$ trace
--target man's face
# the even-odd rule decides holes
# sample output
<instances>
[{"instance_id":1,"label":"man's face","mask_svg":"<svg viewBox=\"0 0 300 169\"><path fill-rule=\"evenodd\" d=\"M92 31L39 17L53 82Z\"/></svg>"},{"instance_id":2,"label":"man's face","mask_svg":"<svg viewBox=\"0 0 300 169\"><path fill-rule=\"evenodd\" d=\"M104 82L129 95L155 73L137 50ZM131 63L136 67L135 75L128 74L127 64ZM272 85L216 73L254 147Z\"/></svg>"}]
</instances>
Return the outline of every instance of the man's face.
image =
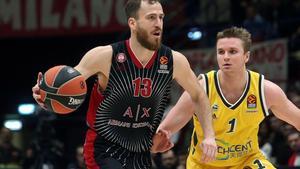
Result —
<instances>
[{"instance_id":1,"label":"man's face","mask_svg":"<svg viewBox=\"0 0 300 169\"><path fill-rule=\"evenodd\" d=\"M235 71L239 71L245 67L245 63L247 63L249 58L249 52L245 52L243 46L243 44L241 40L237 38L222 38L217 41L216 49L217 51L217 59L219 67L222 71L231 71L229 72Z\"/></svg>"},{"instance_id":2,"label":"man's face","mask_svg":"<svg viewBox=\"0 0 300 169\"><path fill-rule=\"evenodd\" d=\"M163 10L161 4L157 2L153 4L149 4L148 2L142 0L141 7L138 12L138 17L136 20L136 26L134 32L136 35L138 41L141 45L150 50L157 50L161 45L162 34L163 26L163 21L164 15Z\"/></svg>"},{"instance_id":3,"label":"man's face","mask_svg":"<svg viewBox=\"0 0 300 169\"><path fill-rule=\"evenodd\" d=\"M0 129L0 140L4 143L10 143L12 139L12 134L10 130L4 127Z\"/></svg>"},{"instance_id":4,"label":"man's face","mask_svg":"<svg viewBox=\"0 0 300 169\"><path fill-rule=\"evenodd\" d=\"M171 151L168 151L162 154L161 158L163 167L167 169L170 169L174 167L175 165L176 167L176 158L174 152L170 150Z\"/></svg>"},{"instance_id":5,"label":"man's face","mask_svg":"<svg viewBox=\"0 0 300 169\"><path fill-rule=\"evenodd\" d=\"M299 135L299 133L295 133L297 132L293 133L292 133L288 135L288 143L290 147L293 151L297 151L298 147L297 148L297 143L300 138Z\"/></svg>"}]
</instances>

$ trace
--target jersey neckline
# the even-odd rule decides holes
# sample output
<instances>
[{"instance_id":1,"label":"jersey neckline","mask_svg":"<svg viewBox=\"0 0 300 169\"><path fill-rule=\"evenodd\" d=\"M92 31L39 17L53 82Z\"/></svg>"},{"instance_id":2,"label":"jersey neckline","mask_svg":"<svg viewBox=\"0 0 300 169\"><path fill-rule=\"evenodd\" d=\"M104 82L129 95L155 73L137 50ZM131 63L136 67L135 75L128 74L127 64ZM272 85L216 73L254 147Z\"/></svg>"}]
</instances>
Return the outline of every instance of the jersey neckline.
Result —
<instances>
[{"instance_id":1,"label":"jersey neckline","mask_svg":"<svg viewBox=\"0 0 300 169\"><path fill-rule=\"evenodd\" d=\"M144 68L148 69L152 66L154 62L156 57L157 57L157 49L154 53L151 58L145 66L143 66L139 59L137 57L132 50L129 43L129 40L126 40L125 42L127 50L130 56L130 57L135 65L136 66L140 69Z\"/></svg>"},{"instance_id":2,"label":"jersey neckline","mask_svg":"<svg viewBox=\"0 0 300 169\"><path fill-rule=\"evenodd\" d=\"M244 90L242 94L238 100L234 103L232 104L228 101L227 100L223 94L220 84L218 74L216 70L214 73L214 77L215 85L217 92L219 95L219 96L224 104L225 105L229 108L233 110L234 109L238 107L243 101L246 96L247 96L250 86L251 76L249 71L247 69L247 74L248 76L246 85Z\"/></svg>"}]
</instances>

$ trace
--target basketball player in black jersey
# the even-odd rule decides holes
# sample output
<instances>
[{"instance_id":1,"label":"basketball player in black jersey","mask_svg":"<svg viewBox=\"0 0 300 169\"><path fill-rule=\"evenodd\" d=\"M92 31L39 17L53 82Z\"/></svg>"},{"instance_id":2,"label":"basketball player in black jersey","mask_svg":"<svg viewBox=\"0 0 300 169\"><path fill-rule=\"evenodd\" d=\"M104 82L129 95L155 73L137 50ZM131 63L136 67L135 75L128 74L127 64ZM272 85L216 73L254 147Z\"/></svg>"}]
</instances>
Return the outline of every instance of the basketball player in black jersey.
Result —
<instances>
[{"instance_id":1,"label":"basketball player in black jersey","mask_svg":"<svg viewBox=\"0 0 300 169\"><path fill-rule=\"evenodd\" d=\"M161 44L164 13L159 0L129 0L126 5L126 12L131 33L131 37L127 40L105 46L96 47L87 52L82 59L79 64L75 67L86 79L93 75L97 75L98 79L92 91L87 117L87 121L89 128L87 132L84 148L84 156L87 167L93 169L151 169L150 151L152 146L159 152L169 148L172 145L169 140L167 131L156 131L163 115L172 80L175 79L185 90L189 92L197 110L197 116L202 126L205 136L202 145L205 161L210 161L214 159L216 150L216 145L208 99L204 91L200 86L186 58L180 53L170 49L170 48ZM40 105L45 106L40 100L38 84L33 87L33 96ZM38 80L42 76L40 72Z\"/></svg>"}]
</instances>

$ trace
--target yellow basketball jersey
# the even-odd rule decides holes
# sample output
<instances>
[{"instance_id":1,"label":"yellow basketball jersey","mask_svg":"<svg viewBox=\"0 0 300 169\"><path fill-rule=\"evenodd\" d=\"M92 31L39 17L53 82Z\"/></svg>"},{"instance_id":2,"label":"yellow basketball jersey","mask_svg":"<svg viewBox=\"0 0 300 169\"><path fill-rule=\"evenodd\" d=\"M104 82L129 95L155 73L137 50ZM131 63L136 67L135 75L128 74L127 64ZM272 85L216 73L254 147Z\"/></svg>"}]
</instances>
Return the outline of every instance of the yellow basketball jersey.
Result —
<instances>
[{"instance_id":1,"label":"yellow basketball jersey","mask_svg":"<svg viewBox=\"0 0 300 169\"><path fill-rule=\"evenodd\" d=\"M216 141L218 146L217 153L217 160L207 164L210 166L220 167L227 166L234 166L239 164L248 157L256 153L260 153L258 142L258 135L259 125L264 118L268 115L267 106L266 108L263 86L264 76L252 71L248 71L248 80L243 93L236 103L232 104L228 102L224 96L220 87L217 71L212 71L202 75L205 83L205 89L208 95L212 109L213 117L213 125L216 136ZM193 160L193 162L200 162L202 152L200 148L200 144L203 139L203 131L197 118L194 114L193 121L194 119L194 130L192 136L189 156L189 160Z\"/></svg>"}]
</instances>

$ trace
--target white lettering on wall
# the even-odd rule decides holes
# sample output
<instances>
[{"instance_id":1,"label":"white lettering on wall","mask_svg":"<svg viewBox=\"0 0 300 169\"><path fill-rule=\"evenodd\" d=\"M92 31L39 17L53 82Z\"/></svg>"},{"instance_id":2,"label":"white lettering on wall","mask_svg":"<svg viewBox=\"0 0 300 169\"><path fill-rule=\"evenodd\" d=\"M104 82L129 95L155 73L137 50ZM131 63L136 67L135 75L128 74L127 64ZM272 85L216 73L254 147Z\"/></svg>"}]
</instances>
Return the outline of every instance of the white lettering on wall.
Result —
<instances>
[{"instance_id":1,"label":"white lettering on wall","mask_svg":"<svg viewBox=\"0 0 300 169\"><path fill-rule=\"evenodd\" d=\"M116 0L116 9L115 7L116 18L118 22L119 23L123 25L126 25L127 24L127 20L125 11L124 8L125 10L125 5L126 1L122 0Z\"/></svg>"},{"instance_id":2,"label":"white lettering on wall","mask_svg":"<svg viewBox=\"0 0 300 169\"><path fill-rule=\"evenodd\" d=\"M63 22L63 27L68 28L70 28L72 23L73 18L75 20L76 20L79 27L87 25L86 15L84 9L83 1L81 0L69 0L67 5Z\"/></svg>"},{"instance_id":3,"label":"white lettering on wall","mask_svg":"<svg viewBox=\"0 0 300 169\"><path fill-rule=\"evenodd\" d=\"M36 0L27 0L26 8L25 21L25 29L28 30L36 30L37 28L37 22L36 5Z\"/></svg>"},{"instance_id":4,"label":"white lettering on wall","mask_svg":"<svg viewBox=\"0 0 300 169\"><path fill-rule=\"evenodd\" d=\"M21 28L21 20L20 11L21 13L20 6L20 1L18 0L8 0L10 1L4 0L0 0L0 23L4 23L6 24L10 23L12 24L12 28L16 30L20 30Z\"/></svg>"},{"instance_id":5,"label":"white lettering on wall","mask_svg":"<svg viewBox=\"0 0 300 169\"><path fill-rule=\"evenodd\" d=\"M54 13L53 8L53 0L42 0L42 4L41 17L41 26L44 28L57 28L59 24L59 21L60 17L58 13Z\"/></svg>"},{"instance_id":6,"label":"white lettering on wall","mask_svg":"<svg viewBox=\"0 0 300 169\"><path fill-rule=\"evenodd\" d=\"M100 23L101 26L106 26L109 22L111 18L112 8L113 1L111 0L92 0L91 7L91 24L94 28L95 27Z\"/></svg>"},{"instance_id":7,"label":"white lettering on wall","mask_svg":"<svg viewBox=\"0 0 300 169\"><path fill-rule=\"evenodd\" d=\"M63 1L51 0L0 0L0 27L3 27L4 33L0 35L8 36L21 35L21 34L34 33L45 34L49 33L52 31L60 33L64 30L71 30L76 33L78 28L81 31L111 31L111 28L120 29L128 24L125 14L124 7L126 0L67 0ZM83 30L79 28L85 28Z\"/></svg>"}]
</instances>

